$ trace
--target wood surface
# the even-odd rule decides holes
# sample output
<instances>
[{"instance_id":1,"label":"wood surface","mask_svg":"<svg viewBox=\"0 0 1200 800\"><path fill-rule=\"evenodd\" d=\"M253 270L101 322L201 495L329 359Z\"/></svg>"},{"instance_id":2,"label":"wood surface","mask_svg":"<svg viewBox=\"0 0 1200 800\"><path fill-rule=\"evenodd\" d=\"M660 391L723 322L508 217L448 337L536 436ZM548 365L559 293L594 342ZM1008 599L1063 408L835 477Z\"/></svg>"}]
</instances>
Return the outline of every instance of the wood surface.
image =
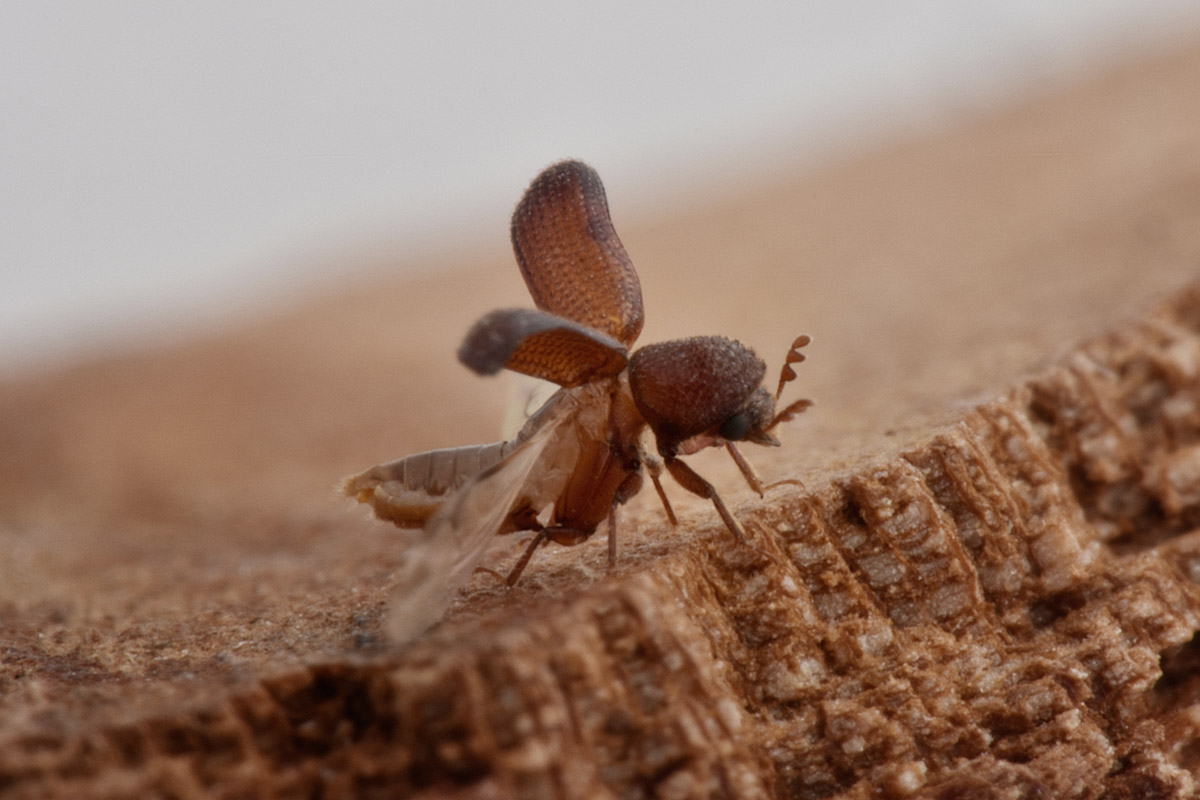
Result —
<instances>
[{"instance_id":1,"label":"wood surface","mask_svg":"<svg viewBox=\"0 0 1200 800\"><path fill-rule=\"evenodd\" d=\"M782 449L744 448L766 480L803 480L756 498L720 451L690 458L753 533L751 546L735 547L711 507L668 485L682 522L672 530L648 491L624 513L617 571L608 574L603 536L576 548L544 547L513 591L479 574L441 626L407 648L391 647L380 634L391 572L403 556L404 533L372 520L333 490L340 477L416 450L496 440L508 390L503 380L475 378L453 360L462 333L488 309L529 304L499 218L490 244L466 253L452 245L411 278L403 255L377 265L350 264L326 293L223 333L9 377L0 386L0 793L6 796L843 797L1188 797L1200 770L1200 533L1200 234L1200 43L841 163L784 163L765 186L684 197L636 219L624 213L620 186L607 187L615 224L641 275L647 316L640 343L715 332L749 343L775 371L797 333L814 336L793 392L818 404L782 430Z\"/></svg>"}]
</instances>

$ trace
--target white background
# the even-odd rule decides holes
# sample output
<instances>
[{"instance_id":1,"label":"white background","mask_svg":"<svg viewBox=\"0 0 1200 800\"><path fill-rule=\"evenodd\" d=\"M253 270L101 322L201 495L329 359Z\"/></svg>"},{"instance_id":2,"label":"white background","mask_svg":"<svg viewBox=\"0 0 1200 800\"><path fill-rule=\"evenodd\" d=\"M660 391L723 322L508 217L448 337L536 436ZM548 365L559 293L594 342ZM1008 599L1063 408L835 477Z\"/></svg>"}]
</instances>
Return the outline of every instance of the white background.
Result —
<instances>
[{"instance_id":1,"label":"white background","mask_svg":"<svg viewBox=\"0 0 1200 800\"><path fill-rule=\"evenodd\" d=\"M1200 4L1192 0L864 0L721 4L608 0L578 5L527 0L506 3L132 2L0 2L0 367L11 367L194 325L215 325L265 299L330 279L339 253L376 245L413 252L506 216L536 170L563 156L585 157L644 203L669 187L713 185L726 178L768 173L772 155L829 159L885 138L1056 85L1200 31Z\"/></svg>"}]
</instances>

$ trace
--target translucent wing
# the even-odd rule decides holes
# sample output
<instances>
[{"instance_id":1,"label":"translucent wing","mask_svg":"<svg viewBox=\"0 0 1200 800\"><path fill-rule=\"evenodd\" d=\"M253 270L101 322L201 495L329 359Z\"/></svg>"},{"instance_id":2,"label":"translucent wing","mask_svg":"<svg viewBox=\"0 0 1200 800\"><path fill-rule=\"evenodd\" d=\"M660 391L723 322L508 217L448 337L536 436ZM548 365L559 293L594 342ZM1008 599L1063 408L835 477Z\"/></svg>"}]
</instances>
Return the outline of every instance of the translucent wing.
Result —
<instances>
[{"instance_id":1,"label":"translucent wing","mask_svg":"<svg viewBox=\"0 0 1200 800\"><path fill-rule=\"evenodd\" d=\"M538 307L607 334L629 347L641 332L644 316L640 286L636 272L611 222L603 185L595 170L579 161L565 161L547 168L535 178L514 212L511 229L514 251L532 297Z\"/></svg>"},{"instance_id":2,"label":"translucent wing","mask_svg":"<svg viewBox=\"0 0 1200 800\"><path fill-rule=\"evenodd\" d=\"M555 463L545 464L542 457L557 454L572 438L558 435L574 416L578 405L572 396L562 392L529 421L536 426L525 441L500 462L474 476L447 498L411 544L397 573L391 603L385 625L390 638L401 643L418 635L441 616L459 589L466 583L516 504L523 499L556 498L570 473L557 465L561 458L552 458Z\"/></svg>"},{"instance_id":3,"label":"translucent wing","mask_svg":"<svg viewBox=\"0 0 1200 800\"><path fill-rule=\"evenodd\" d=\"M501 431L501 437L507 440L514 437L536 410L540 409L560 387L548 381L514 373L508 377L506 392L507 397Z\"/></svg>"}]
</instances>

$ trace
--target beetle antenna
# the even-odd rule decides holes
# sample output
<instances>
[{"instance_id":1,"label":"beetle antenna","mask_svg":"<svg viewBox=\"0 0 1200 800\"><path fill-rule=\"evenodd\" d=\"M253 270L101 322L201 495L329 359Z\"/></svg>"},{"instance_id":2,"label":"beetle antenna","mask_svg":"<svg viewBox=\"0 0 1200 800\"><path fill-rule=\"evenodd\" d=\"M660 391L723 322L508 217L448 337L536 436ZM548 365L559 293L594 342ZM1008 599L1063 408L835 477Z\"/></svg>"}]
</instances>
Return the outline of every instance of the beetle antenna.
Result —
<instances>
[{"instance_id":1,"label":"beetle antenna","mask_svg":"<svg viewBox=\"0 0 1200 800\"><path fill-rule=\"evenodd\" d=\"M812 401L808 399L800 399L790 404L776 415L766 429L766 431L770 431L780 424L789 420L798 414L803 412L813 405Z\"/></svg>"},{"instance_id":2,"label":"beetle antenna","mask_svg":"<svg viewBox=\"0 0 1200 800\"><path fill-rule=\"evenodd\" d=\"M794 340L785 359L781 372L778 386L774 399L778 401L787 383L798 377L792 365L803 362L806 357L800 350L811 342L811 337L803 333ZM801 399L790 404L775 415L771 422L765 430L770 431L782 423L803 412L813 404L811 400Z\"/></svg>"},{"instance_id":3,"label":"beetle antenna","mask_svg":"<svg viewBox=\"0 0 1200 800\"><path fill-rule=\"evenodd\" d=\"M805 361L806 356L799 350L811 342L811 337L803 333L794 340L783 365L777 390L775 394L775 400L778 401L786 384L797 377L792 365ZM777 416L774 424L784 421Z\"/></svg>"}]
</instances>

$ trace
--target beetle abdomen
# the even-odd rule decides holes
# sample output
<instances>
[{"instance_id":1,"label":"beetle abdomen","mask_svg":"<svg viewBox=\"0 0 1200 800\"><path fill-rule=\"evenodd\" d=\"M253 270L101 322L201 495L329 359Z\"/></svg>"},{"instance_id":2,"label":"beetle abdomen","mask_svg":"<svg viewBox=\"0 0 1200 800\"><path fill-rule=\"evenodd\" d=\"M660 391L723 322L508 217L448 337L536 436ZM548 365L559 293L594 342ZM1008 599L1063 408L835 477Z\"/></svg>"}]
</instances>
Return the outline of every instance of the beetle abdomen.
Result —
<instances>
[{"instance_id":1,"label":"beetle abdomen","mask_svg":"<svg viewBox=\"0 0 1200 800\"><path fill-rule=\"evenodd\" d=\"M501 461L516 443L500 442L490 444L441 449L414 454L370 469L345 481L342 489L346 495L372 505L378 516L402 527L420 527L437 509L448 492L460 486L470 478Z\"/></svg>"}]
</instances>

